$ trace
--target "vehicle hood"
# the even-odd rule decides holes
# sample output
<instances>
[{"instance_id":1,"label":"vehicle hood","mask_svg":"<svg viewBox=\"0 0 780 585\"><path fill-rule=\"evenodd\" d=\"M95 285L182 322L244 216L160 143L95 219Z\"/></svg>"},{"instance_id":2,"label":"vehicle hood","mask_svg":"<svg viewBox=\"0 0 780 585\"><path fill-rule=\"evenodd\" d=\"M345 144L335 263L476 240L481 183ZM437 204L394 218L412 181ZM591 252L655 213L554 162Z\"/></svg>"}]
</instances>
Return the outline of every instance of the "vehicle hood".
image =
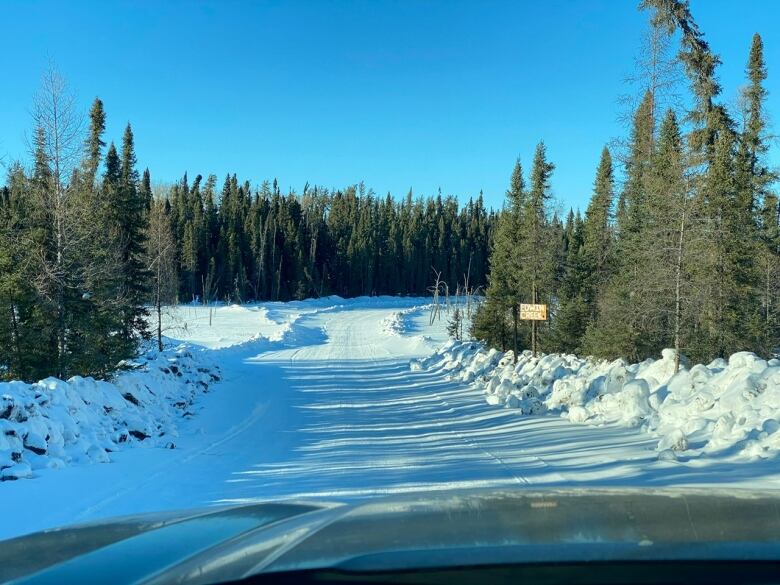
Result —
<instances>
[{"instance_id":1,"label":"vehicle hood","mask_svg":"<svg viewBox=\"0 0 780 585\"><path fill-rule=\"evenodd\" d=\"M259 573L328 568L350 571L369 571L496 564L626 560L780 560L780 515L777 496L769 492L665 489L520 489L495 491L440 491L356 502L282 502L258 503L129 517L45 531L0 543L0 580L24 583L112 582L141 583L210 583L234 580Z\"/></svg>"}]
</instances>

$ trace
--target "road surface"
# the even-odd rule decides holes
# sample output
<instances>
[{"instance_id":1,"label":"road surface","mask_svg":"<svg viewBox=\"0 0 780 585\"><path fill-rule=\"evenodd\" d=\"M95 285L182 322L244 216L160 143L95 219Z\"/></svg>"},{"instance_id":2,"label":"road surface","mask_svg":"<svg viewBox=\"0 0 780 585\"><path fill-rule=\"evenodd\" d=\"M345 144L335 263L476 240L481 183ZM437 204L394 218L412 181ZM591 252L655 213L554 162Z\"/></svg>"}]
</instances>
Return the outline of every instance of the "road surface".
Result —
<instances>
[{"instance_id":1,"label":"road surface","mask_svg":"<svg viewBox=\"0 0 780 585\"><path fill-rule=\"evenodd\" d=\"M399 312L398 303L356 303L334 306L297 304L274 304L255 312L236 307L220 309L211 327L195 323L185 327L193 343L202 338L220 365L224 379L198 401L196 417L182 422L176 449L138 448L112 454L110 464L73 465L63 469L38 471L36 479L0 484L0 496L11 513L0 525L0 538L49 527L131 513L249 501L294 498L352 499L397 493L466 487L593 483L604 485L653 481L646 469L657 457L654 440L634 430L618 428L595 429L554 417L529 417L487 405L477 389L448 379L443 371L411 371L409 359L427 355L444 340L442 323L429 328L424 309ZM271 334L273 341L264 338L231 345L237 332L247 339L256 325L257 333ZM395 317L401 331L388 329L387 320Z\"/></svg>"}]
</instances>

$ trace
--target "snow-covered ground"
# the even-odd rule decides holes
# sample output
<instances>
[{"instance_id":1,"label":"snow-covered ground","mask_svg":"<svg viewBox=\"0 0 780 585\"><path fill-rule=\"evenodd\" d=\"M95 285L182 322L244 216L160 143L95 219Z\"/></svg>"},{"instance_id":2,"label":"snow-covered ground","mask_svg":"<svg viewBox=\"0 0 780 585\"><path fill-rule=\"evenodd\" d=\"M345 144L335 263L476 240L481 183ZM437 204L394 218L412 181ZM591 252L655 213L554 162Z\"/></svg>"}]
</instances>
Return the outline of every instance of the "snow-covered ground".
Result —
<instances>
[{"instance_id":1,"label":"snow-covered ground","mask_svg":"<svg viewBox=\"0 0 780 585\"><path fill-rule=\"evenodd\" d=\"M16 381L0 384L0 480L5 481L31 478L39 470L60 468L73 463L110 462L110 453L132 446L176 448L178 420L195 415L190 409L197 397L220 379L219 368L210 362L206 353L181 344L161 352L150 350L132 362L126 362L109 382L76 376L66 381L51 377L32 384Z\"/></svg>"},{"instance_id":2,"label":"snow-covered ground","mask_svg":"<svg viewBox=\"0 0 780 585\"><path fill-rule=\"evenodd\" d=\"M666 477L667 462L680 463L691 469L707 470L708 476L696 476L697 481L715 482L745 479L751 486L760 483L765 487L780 487L780 476L772 470L780 449L780 359L764 360L749 352L734 353L728 360L718 359L706 365L684 365L675 373L674 350L665 349L659 359L630 364L620 359L611 362L562 354L534 355L529 351L522 352L515 363L512 353L486 349L480 343L449 341L429 357L411 361L412 370L447 372L450 379L473 385L482 391L487 404L532 416L558 416L571 422L597 427L616 427L632 428L653 438L659 464L652 467L659 479Z\"/></svg>"},{"instance_id":3,"label":"snow-covered ground","mask_svg":"<svg viewBox=\"0 0 780 585\"><path fill-rule=\"evenodd\" d=\"M780 487L780 473L772 456L750 456L734 449L693 456L684 449L658 448L663 426L647 427L652 411L631 414L617 401L618 419L598 411L584 382L555 383L567 373L593 374L587 385L606 374L595 366L565 361L528 366L527 375L546 376L533 390L519 382L519 371L471 344L450 344L445 351L433 353L446 342L445 322L429 326L425 299L387 298L333 299L210 308L186 306L168 312L166 334L184 345L150 361L149 370L162 373L156 360L175 358L176 351L191 363L192 388L198 374L210 376L218 368L219 383L187 395L187 416L158 404L152 411L166 433L175 436L175 449L166 448L162 438L136 440L132 449L111 434L126 427L127 417L117 419L105 436L120 447L106 454L111 463L89 463L95 458L60 457L65 466L31 465L33 479L0 482L0 499L5 503L0 538L69 523L138 512L290 497L348 499L403 492L440 490L457 487L595 484L602 485L738 484L754 487ZM638 369L628 368L619 388L646 396L650 409L661 412L651 395L661 381L639 383ZM670 386L665 397L678 396L676 419L685 420L697 397ZM160 402L175 401L176 392L157 392L159 384L177 384L166 377L144 381ZM681 429L693 448L702 450L706 424L696 431L695 425ZM755 373L757 389L778 386L778 379ZM777 429L764 422L753 438L762 442ZM715 376L691 370L690 379L712 385ZM569 401L565 408L549 402L554 394ZM729 428L736 433L747 424L737 417ZM660 366L645 365L645 373L664 370L663 362ZM608 392L602 400L620 400L621 393ZM769 399L761 408L780 410ZM144 378L138 370L123 375ZM743 365L752 372L762 364ZM63 389L52 382L54 395Z\"/></svg>"}]
</instances>

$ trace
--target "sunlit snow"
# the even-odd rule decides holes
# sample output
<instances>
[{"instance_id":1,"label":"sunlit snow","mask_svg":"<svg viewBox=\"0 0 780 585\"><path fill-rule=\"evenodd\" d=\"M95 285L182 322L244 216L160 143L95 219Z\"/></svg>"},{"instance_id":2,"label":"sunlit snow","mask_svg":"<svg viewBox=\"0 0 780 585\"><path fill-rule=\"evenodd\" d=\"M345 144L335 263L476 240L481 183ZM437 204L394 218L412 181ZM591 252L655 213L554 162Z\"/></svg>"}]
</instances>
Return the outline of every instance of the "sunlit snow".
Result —
<instances>
[{"instance_id":1,"label":"sunlit snow","mask_svg":"<svg viewBox=\"0 0 780 585\"><path fill-rule=\"evenodd\" d=\"M507 357L470 343L447 343L444 321L430 326L426 299L382 297L347 300L334 297L317 300L237 306L183 306L167 311L165 332L175 350L148 358L147 370L124 373L110 388L82 380L43 382L44 386L4 384L0 394L47 398L47 402L67 405L74 423L53 442L51 429L65 423L45 405L35 410L36 424L15 421L32 448L55 451L42 456L18 444L24 437L5 438L24 451L20 475L32 478L0 482L0 496L6 504L0 538L65 524L139 512L289 498L347 500L391 494L485 487L541 487L549 485L675 485L730 484L752 487L780 487L774 440L780 416L778 365L739 353L729 362L698 366L671 378L668 358L639 365L595 363L570 356L524 357L516 367ZM160 374L160 360L171 360L178 351L192 383L215 372L222 380L185 395L186 408L170 406L190 386ZM121 429L134 416L163 436L121 441ZM121 388L131 383L148 389L139 408L122 398ZM110 424L98 414L109 398L120 413ZM80 391L102 389L108 398L85 394L91 404L80 404ZM95 445L114 447L99 457L87 451Z\"/></svg>"}]
</instances>

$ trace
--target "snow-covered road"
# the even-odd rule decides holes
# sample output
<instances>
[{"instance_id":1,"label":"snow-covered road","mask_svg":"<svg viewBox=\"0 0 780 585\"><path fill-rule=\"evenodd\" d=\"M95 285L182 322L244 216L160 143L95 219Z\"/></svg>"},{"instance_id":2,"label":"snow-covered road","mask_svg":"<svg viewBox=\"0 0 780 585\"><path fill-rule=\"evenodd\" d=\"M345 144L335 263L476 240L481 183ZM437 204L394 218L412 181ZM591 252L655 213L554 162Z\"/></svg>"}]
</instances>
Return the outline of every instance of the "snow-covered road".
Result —
<instances>
[{"instance_id":1,"label":"snow-covered road","mask_svg":"<svg viewBox=\"0 0 780 585\"><path fill-rule=\"evenodd\" d=\"M64 469L39 471L35 479L0 484L0 497L5 504L0 539L48 527L123 514L226 503L289 498L347 499L392 493L467 487L591 482L606 485L698 482L695 471L676 462L658 462L654 439L633 429L576 425L554 416L532 417L487 405L482 394L465 384L449 380L443 371L410 371L409 358L427 355L445 340L442 323L429 327L425 310L413 308L420 300L392 299L336 303L325 301L219 308L210 327L203 309L183 308L174 321L180 329L170 334L212 348L225 379L199 400L196 416L182 422L175 450L137 448L111 454L111 464L73 465ZM728 470L731 482L744 480L739 467Z\"/></svg>"}]
</instances>

